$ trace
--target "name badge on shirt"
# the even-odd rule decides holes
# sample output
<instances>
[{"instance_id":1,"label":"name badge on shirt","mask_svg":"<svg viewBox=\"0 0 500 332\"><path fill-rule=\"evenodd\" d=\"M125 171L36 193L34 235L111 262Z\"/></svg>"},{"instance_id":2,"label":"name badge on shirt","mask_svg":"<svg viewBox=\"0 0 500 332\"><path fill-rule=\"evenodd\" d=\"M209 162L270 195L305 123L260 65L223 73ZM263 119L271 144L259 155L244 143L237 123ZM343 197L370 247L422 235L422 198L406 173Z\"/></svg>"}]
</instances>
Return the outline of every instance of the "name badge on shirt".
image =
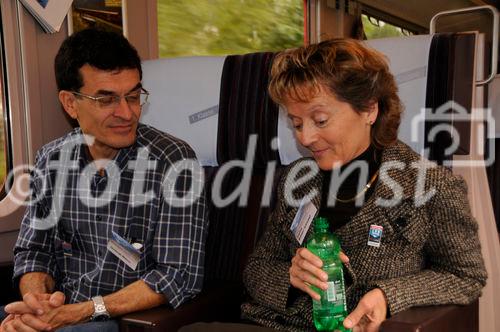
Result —
<instances>
[{"instance_id":1,"label":"name badge on shirt","mask_svg":"<svg viewBox=\"0 0 500 332\"><path fill-rule=\"evenodd\" d=\"M382 235L383 233L383 228L382 226L374 225L370 225L369 235L367 244L370 246L376 247L380 247Z\"/></svg>"},{"instance_id":2,"label":"name badge on shirt","mask_svg":"<svg viewBox=\"0 0 500 332\"><path fill-rule=\"evenodd\" d=\"M309 199L304 198L301 202L296 215L294 219L290 229L294 233L295 237L300 244L302 244L305 237L313 219L316 214L317 209L313 203L308 200Z\"/></svg>"},{"instance_id":3,"label":"name badge on shirt","mask_svg":"<svg viewBox=\"0 0 500 332\"><path fill-rule=\"evenodd\" d=\"M141 253L138 248L137 244L132 245L118 234L112 231L112 239L108 241L107 249L128 266L135 271L140 260Z\"/></svg>"}]
</instances>

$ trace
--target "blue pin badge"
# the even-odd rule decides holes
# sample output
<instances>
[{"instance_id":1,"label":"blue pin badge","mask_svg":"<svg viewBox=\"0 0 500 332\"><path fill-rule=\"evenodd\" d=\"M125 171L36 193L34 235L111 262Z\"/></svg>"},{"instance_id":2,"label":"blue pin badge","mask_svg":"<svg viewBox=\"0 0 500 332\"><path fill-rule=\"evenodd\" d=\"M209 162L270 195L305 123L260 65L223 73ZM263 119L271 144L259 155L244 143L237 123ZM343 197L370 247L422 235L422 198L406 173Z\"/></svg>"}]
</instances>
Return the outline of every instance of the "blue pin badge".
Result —
<instances>
[{"instance_id":1,"label":"blue pin badge","mask_svg":"<svg viewBox=\"0 0 500 332\"><path fill-rule=\"evenodd\" d=\"M382 235L383 235L383 228L382 226L374 225L370 225L369 235L368 240L368 245L371 246L376 247L380 247Z\"/></svg>"}]
</instances>

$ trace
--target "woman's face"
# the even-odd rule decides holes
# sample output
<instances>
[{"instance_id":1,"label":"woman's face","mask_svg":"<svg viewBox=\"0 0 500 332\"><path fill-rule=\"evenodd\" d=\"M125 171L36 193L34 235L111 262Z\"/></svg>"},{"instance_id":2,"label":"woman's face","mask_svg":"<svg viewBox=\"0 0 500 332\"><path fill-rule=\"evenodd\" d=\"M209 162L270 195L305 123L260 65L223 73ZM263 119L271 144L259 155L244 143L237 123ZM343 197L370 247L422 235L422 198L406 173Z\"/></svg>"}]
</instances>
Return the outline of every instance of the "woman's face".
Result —
<instances>
[{"instance_id":1,"label":"woman's face","mask_svg":"<svg viewBox=\"0 0 500 332\"><path fill-rule=\"evenodd\" d=\"M296 137L301 144L312 152L314 158L322 170L330 170L335 167L345 164L354 159L368 148L370 144L371 125L375 122L378 112L378 107L375 101L367 112L356 112L349 103L340 101L322 88L318 94L308 102L300 102L288 101L284 105L293 124Z\"/></svg>"}]
</instances>

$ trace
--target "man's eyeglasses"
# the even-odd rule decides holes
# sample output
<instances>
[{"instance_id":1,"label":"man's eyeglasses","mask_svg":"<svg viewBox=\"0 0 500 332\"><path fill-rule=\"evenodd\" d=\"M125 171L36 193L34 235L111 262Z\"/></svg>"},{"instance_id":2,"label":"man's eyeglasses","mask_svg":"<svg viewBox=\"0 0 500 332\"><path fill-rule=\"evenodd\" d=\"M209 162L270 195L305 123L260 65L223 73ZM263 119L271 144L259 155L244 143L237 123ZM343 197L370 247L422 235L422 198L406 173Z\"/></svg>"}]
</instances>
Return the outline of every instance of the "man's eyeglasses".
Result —
<instances>
[{"instance_id":1,"label":"man's eyeglasses","mask_svg":"<svg viewBox=\"0 0 500 332\"><path fill-rule=\"evenodd\" d=\"M79 92L71 91L74 95L86 98L92 100L101 108L105 109L109 109L116 108L121 103L122 96L116 95L103 95L93 96L85 94ZM140 88L139 90L129 93L123 97L127 103L130 107L139 107L144 105L148 100L149 92L143 88Z\"/></svg>"}]
</instances>

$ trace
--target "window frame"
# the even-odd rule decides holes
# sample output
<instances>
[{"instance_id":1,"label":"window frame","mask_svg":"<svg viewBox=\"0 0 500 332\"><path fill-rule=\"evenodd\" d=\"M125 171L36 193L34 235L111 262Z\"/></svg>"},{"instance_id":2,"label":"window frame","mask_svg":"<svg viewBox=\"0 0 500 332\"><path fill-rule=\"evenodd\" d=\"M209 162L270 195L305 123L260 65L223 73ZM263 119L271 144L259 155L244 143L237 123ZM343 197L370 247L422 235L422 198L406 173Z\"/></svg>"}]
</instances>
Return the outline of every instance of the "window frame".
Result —
<instances>
[{"instance_id":1,"label":"window frame","mask_svg":"<svg viewBox=\"0 0 500 332\"><path fill-rule=\"evenodd\" d=\"M408 31L416 35L423 34L429 34L429 29L416 24L397 17L377 9L366 5L362 3L362 8L361 10L362 14L366 15L373 18L384 22Z\"/></svg>"},{"instance_id":2,"label":"window frame","mask_svg":"<svg viewBox=\"0 0 500 332\"><path fill-rule=\"evenodd\" d=\"M3 28L0 31L0 79L2 80L0 84L1 90L1 100L3 113L0 121L3 121L5 146L5 162L6 170L5 179L7 181L7 176L13 167L12 162L12 140L10 123L11 123L9 96L9 87L7 73L7 66L5 54L5 46ZM1 185L0 192L0 201L6 197L7 193L5 184L5 180ZM2 10L2 6L0 6L0 26L3 27Z\"/></svg>"},{"instance_id":3,"label":"window frame","mask_svg":"<svg viewBox=\"0 0 500 332\"><path fill-rule=\"evenodd\" d=\"M3 83L3 99L7 105L1 121L5 121L5 130L9 132L8 138L9 150L9 165L11 170L17 166L29 164L29 153L27 135L24 80L23 78L21 45L22 31L19 23L20 3L7 0L0 0L0 7L2 38L2 56L3 71L2 75ZM5 189L5 182L1 189L6 194L0 200L0 235L2 235L2 241L9 241L16 234L26 207L17 202L13 197L23 197L14 188L21 188L26 192L28 188L28 176L16 176L11 180L17 184L8 193ZM1 253L0 262L6 259L9 253Z\"/></svg>"}]
</instances>

